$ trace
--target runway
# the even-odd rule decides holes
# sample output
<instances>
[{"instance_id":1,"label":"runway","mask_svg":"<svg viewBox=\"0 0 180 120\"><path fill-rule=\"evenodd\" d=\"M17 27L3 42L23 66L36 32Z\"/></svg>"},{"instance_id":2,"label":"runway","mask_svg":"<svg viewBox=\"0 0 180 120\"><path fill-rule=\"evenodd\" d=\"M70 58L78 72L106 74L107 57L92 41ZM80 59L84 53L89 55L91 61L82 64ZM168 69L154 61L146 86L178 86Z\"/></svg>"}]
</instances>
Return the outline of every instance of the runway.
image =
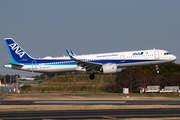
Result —
<instances>
[{"instance_id":1,"label":"runway","mask_svg":"<svg viewBox=\"0 0 180 120\"><path fill-rule=\"evenodd\" d=\"M169 101L165 100L156 100L152 101L154 100L149 101L145 100L128 100L124 101L120 100L54 100L48 101L50 100L41 101L43 100L35 101L36 100L29 101L23 100L25 101L19 100L13 100L15 101L5 100L7 101L2 100L1 102L0 100L0 105L180 105L180 101L178 100L173 100Z\"/></svg>"},{"instance_id":2,"label":"runway","mask_svg":"<svg viewBox=\"0 0 180 120\"><path fill-rule=\"evenodd\" d=\"M155 117L180 117L180 109L122 109L120 110L73 110L45 111L36 111L28 112L24 111L20 112L0 112L0 119L52 119L50 118L57 119L64 119L62 118L69 119L91 119L104 118L102 119L111 118L109 119L116 118L137 118L142 117L140 118L150 117L154 118ZM50 100L52 101L47 100L43 101L41 100L21 101L23 100L8 101L0 100L0 108L2 104L3 105L180 105L180 101L176 100L166 101L168 100L156 100L152 101L142 100L73 100Z\"/></svg>"},{"instance_id":3,"label":"runway","mask_svg":"<svg viewBox=\"0 0 180 120\"><path fill-rule=\"evenodd\" d=\"M149 117L153 118L158 117L180 117L180 109L142 109L134 110L136 109L132 109L130 110L78 110L60 111L43 111L25 112L0 112L0 119L48 119L52 118L65 119L89 119L106 118L135 118L144 117L142 118Z\"/></svg>"}]
</instances>

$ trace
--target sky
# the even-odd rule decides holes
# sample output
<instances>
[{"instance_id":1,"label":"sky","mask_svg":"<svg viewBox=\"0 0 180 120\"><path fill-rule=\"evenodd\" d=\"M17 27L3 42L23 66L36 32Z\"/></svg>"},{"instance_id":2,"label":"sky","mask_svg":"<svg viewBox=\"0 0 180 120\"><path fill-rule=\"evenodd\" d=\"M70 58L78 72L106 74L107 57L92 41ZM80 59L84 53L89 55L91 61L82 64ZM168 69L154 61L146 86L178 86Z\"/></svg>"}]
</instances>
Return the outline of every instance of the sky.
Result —
<instances>
[{"instance_id":1,"label":"sky","mask_svg":"<svg viewBox=\"0 0 180 120\"><path fill-rule=\"evenodd\" d=\"M0 0L0 53L1 57L0 62L0 74L14 74L19 73L21 77L33 76L38 74L8 69L3 67L3 64L11 62L9 54L4 42L4 38L11 37L31 56L35 58L42 58L47 56L58 57L65 55L67 56L66 49L75 51L76 55L99 53L118 52L151 49L153 48L166 50L178 57L175 63L180 63L180 53L179 55L180 47L180 1L178 0L135 0L28 0Z\"/></svg>"}]
</instances>

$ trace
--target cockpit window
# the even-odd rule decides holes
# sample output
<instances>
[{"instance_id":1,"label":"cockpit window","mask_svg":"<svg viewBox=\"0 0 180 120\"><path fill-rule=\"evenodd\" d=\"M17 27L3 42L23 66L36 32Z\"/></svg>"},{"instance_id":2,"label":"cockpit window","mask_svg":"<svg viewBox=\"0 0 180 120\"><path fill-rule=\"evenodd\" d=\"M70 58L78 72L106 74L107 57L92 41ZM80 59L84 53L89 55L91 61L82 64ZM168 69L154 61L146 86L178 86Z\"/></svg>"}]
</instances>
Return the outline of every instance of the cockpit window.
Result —
<instances>
[{"instance_id":1,"label":"cockpit window","mask_svg":"<svg viewBox=\"0 0 180 120\"><path fill-rule=\"evenodd\" d=\"M170 55L172 53L164 53L164 55Z\"/></svg>"}]
</instances>

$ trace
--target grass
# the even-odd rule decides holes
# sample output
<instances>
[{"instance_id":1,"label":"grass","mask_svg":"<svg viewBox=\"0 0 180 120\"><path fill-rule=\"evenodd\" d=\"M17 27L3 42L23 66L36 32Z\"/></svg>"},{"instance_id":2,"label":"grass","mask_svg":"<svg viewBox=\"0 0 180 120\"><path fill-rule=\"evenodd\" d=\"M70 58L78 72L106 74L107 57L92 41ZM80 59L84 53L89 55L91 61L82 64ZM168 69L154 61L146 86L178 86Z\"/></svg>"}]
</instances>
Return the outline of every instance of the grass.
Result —
<instances>
[{"instance_id":1,"label":"grass","mask_svg":"<svg viewBox=\"0 0 180 120\"><path fill-rule=\"evenodd\" d=\"M64 93L46 93L43 91L38 92L40 93L36 93L20 94L2 94L1 92L0 97L4 100L180 100L180 94L175 93L173 94L148 94L132 93L127 95L127 94L112 93L108 93L94 94L85 93L83 90L81 94L78 90L78 93L70 93L65 91ZM129 98L126 97L129 96Z\"/></svg>"},{"instance_id":2,"label":"grass","mask_svg":"<svg viewBox=\"0 0 180 120\"><path fill-rule=\"evenodd\" d=\"M39 85L37 86L31 86L29 87L25 86L21 88L22 93L39 93L37 92L46 93L61 93L65 92L74 93L93 93L96 85L97 83L96 93L100 93L105 92L103 87L107 85L107 79L110 77L115 77L112 75L101 75L100 78L100 80L98 76L93 80L90 80L89 77L89 75L85 74L81 74L79 75L62 75L53 77L46 80ZM98 79L99 79L99 83L97 84Z\"/></svg>"},{"instance_id":3,"label":"grass","mask_svg":"<svg viewBox=\"0 0 180 120\"><path fill-rule=\"evenodd\" d=\"M150 105L130 105L132 106L124 105L1 105L1 107L0 112L11 111L41 111L58 110L92 110L105 109L103 110L108 109L158 109L167 108L165 109L172 108L180 108L180 105Z\"/></svg>"},{"instance_id":4,"label":"grass","mask_svg":"<svg viewBox=\"0 0 180 120\"><path fill-rule=\"evenodd\" d=\"M60 110L95 110L102 109L100 110L115 109L160 109L167 108L165 109L174 108L180 108L180 105L1 105L1 106L0 112L15 111L43 111Z\"/></svg>"}]
</instances>

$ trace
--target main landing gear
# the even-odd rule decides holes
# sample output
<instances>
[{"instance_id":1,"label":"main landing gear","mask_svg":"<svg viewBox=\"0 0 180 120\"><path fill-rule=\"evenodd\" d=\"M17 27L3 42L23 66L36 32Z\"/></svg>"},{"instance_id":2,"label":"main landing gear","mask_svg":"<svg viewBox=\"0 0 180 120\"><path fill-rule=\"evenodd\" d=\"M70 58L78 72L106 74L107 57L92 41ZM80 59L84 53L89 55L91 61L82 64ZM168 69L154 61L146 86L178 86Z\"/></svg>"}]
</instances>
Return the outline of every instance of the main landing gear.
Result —
<instances>
[{"instance_id":1,"label":"main landing gear","mask_svg":"<svg viewBox=\"0 0 180 120\"><path fill-rule=\"evenodd\" d=\"M91 80L95 78L95 75L92 73L89 77Z\"/></svg>"},{"instance_id":2,"label":"main landing gear","mask_svg":"<svg viewBox=\"0 0 180 120\"><path fill-rule=\"evenodd\" d=\"M155 66L156 68L157 73L159 73L159 72L158 68L159 69L158 65Z\"/></svg>"}]
</instances>

